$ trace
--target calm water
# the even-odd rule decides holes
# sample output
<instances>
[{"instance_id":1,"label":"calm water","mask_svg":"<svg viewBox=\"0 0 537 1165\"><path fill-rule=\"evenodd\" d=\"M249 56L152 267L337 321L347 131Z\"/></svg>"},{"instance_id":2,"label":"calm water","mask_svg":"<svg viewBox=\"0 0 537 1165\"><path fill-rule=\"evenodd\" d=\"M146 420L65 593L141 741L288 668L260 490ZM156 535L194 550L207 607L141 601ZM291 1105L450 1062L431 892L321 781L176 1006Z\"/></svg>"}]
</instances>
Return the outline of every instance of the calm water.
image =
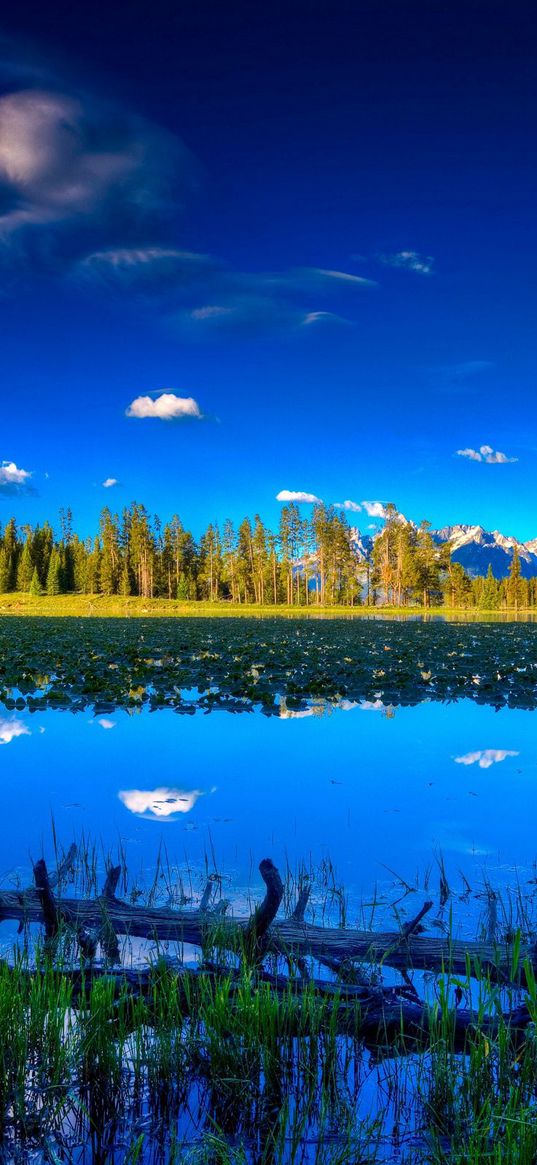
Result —
<instances>
[{"instance_id":1,"label":"calm water","mask_svg":"<svg viewBox=\"0 0 537 1165\"><path fill-rule=\"evenodd\" d=\"M124 840L130 865L150 876L161 841L171 860L202 875L206 855L229 880L229 891L256 882L258 860L269 855L280 865L331 858L352 899L370 896L375 883L383 890L395 881L386 867L409 882L425 872L436 852L442 851L450 876L460 883L461 870L473 885L487 870L493 882L507 884L517 868L528 880L537 851L537 741L534 712L489 709L465 700L448 705L432 703L392 710L379 704L346 704L329 712L317 707L271 719L256 713L179 716L166 711L98 716L50 711L0 713L0 777L2 784L2 881L30 880L30 857L50 850L50 816L64 845L83 831L109 848Z\"/></svg>"}]
</instances>

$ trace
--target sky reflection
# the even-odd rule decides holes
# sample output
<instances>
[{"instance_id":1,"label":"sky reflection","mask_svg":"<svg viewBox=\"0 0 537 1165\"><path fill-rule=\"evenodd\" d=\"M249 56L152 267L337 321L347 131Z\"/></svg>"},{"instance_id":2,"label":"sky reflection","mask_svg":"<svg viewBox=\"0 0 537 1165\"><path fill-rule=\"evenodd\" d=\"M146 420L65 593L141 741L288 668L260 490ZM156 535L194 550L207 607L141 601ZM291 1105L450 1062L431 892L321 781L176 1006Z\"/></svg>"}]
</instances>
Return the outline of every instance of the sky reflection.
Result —
<instances>
[{"instance_id":1,"label":"sky reflection","mask_svg":"<svg viewBox=\"0 0 537 1165\"><path fill-rule=\"evenodd\" d=\"M310 860L316 868L329 856L346 886L367 895L389 866L410 883L440 849L455 878L463 867L470 880L484 861L530 867L537 854L533 825L537 810L537 738L532 712L476 705L473 701L387 708L380 701L351 708L352 701L325 714L319 705L307 716L267 717L255 712L239 717L222 711L179 716L169 711L115 711L88 722L97 727L89 733L87 715L40 709L0 718L0 743L15 742L9 752L0 751L0 786L4 827L1 836L4 871L41 849L52 815L59 838L66 844L83 831L106 849L121 840L138 867L152 869L159 843L159 826L166 826L166 848L173 858L202 869L207 858L236 885L246 885L266 855L282 866Z\"/></svg>"}]
</instances>

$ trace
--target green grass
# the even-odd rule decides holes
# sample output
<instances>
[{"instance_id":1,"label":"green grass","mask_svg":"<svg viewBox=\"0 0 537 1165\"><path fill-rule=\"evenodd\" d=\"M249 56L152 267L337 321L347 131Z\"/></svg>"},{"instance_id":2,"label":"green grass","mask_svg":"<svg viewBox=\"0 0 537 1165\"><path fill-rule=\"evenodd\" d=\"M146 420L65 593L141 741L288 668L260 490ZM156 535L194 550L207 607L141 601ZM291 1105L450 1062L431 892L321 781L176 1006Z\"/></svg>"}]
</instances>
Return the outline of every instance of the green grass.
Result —
<instances>
[{"instance_id":1,"label":"green grass","mask_svg":"<svg viewBox=\"0 0 537 1165\"><path fill-rule=\"evenodd\" d=\"M466 976L439 974L429 992L428 1036L419 1046L396 1036L392 1044L366 1048L352 1033L340 1034L335 1005L306 982L301 997L291 988L277 993L246 966L237 973L229 969L230 955L216 949L211 954L223 969L218 979L200 967L196 975L179 975L154 953L150 988L142 998L107 974L91 983L75 956L68 926L46 951L25 934L24 955L11 952L9 962L0 962L0 1145L4 1160L91 1161L176 1165L370 1165L395 1159L403 1165L534 1165L537 1152L537 1041L533 1025L521 1036L502 1019L494 1038L485 1026L485 1016L505 1013L523 997L537 1021L537 987L532 967L524 963L526 990L497 984L478 967L468 965ZM95 846L84 842L69 876L75 894L102 879L102 854L97 871ZM476 1021L462 1053L454 1040L454 990L475 1007ZM331 866L319 871L319 894L330 891L334 872ZM289 899L296 899L299 872L289 878ZM518 977L519 945L513 941L513 978ZM83 970L75 986L61 968ZM422 997L426 988L420 975L413 980ZM519 903L523 919L532 912ZM367 979L371 967L357 968Z\"/></svg>"},{"instance_id":2,"label":"green grass","mask_svg":"<svg viewBox=\"0 0 537 1165\"><path fill-rule=\"evenodd\" d=\"M307 986L301 1002L290 992L277 997L245 972L241 988L231 996L229 978L216 983L201 971L186 993L175 975L163 965L155 968L153 987L146 998L133 998L126 988L118 992L110 978L97 981L73 1002L71 985L49 965L40 976L20 962L12 969L0 966L0 1142L17 1157L48 1145L49 1159L65 1160L84 1149L87 1159L152 1161L157 1148L163 1161L227 1162L231 1165L301 1165L306 1160L324 1165L387 1160L382 1154L397 1127L403 1165L534 1165L537 1148L537 1042L532 1028L522 1044L505 1022L493 1040L476 1022L463 1054L454 1049L452 987L447 978L439 981L437 1003L431 1011L429 1044L419 1053L397 1044L372 1056L355 1038L337 1034L334 1011ZM500 989L485 978L478 982L478 1012L493 1012L500 1002ZM461 988L470 992L469 979Z\"/></svg>"},{"instance_id":3,"label":"green grass","mask_svg":"<svg viewBox=\"0 0 537 1165\"><path fill-rule=\"evenodd\" d=\"M535 608L513 610L506 609L498 612L485 612L475 608L432 607L425 609L421 605L400 607L337 606L322 606L313 601L307 606L238 604L225 601L210 602L200 601L180 601L161 598L146 599L138 597L75 594L52 596L34 596L24 592L0 594L0 615L42 616L51 617L101 617L105 618L152 617L180 618L184 617L211 618L225 617L258 618L375 618L388 619L414 616L456 618L480 621L500 620L517 616L537 616Z\"/></svg>"}]
</instances>

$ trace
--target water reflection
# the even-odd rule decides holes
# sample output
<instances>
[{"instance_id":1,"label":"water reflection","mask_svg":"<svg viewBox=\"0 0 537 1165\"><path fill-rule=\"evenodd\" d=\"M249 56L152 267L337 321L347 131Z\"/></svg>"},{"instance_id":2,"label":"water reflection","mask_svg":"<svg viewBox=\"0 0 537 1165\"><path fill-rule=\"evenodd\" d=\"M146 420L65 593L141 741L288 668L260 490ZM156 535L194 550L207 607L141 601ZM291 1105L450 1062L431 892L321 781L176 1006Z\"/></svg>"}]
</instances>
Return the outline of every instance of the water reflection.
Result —
<instances>
[{"instance_id":1,"label":"water reflection","mask_svg":"<svg viewBox=\"0 0 537 1165\"><path fill-rule=\"evenodd\" d=\"M15 866L42 847L52 814L62 844L84 834L102 842L104 853L121 839L130 858L144 870L153 869L159 843L158 828L166 826L166 846L173 860L203 871L206 861L238 887L252 883L261 857L270 856L283 869L305 860L318 870L329 857L336 865L338 876L353 895L368 895L388 865L409 884L441 847L450 876L456 880L462 867L471 884L480 876L486 853L488 867L512 862L529 869L537 853L533 824L537 809L537 741L532 713L465 702L442 704L431 701L394 710L373 693L371 701L356 703L345 696L338 709L317 701L314 709L289 701L291 716L267 717L260 712L238 717L229 714L179 716L170 711L100 711L89 733L87 715L47 710L4 712L0 720L0 743L16 742L0 766L0 793L4 828L0 835L4 867Z\"/></svg>"},{"instance_id":2,"label":"water reflection","mask_svg":"<svg viewBox=\"0 0 537 1165\"><path fill-rule=\"evenodd\" d=\"M501 762L510 757L515 757L520 755L519 751L515 750L484 749L466 753L465 755L455 757L455 763L467 766L477 764L481 769L486 769L497 763Z\"/></svg>"},{"instance_id":3,"label":"water reflection","mask_svg":"<svg viewBox=\"0 0 537 1165\"><path fill-rule=\"evenodd\" d=\"M30 729L21 719L15 718L0 718L0 744L9 744L12 740L22 736L27 736L31 735Z\"/></svg>"},{"instance_id":4,"label":"water reflection","mask_svg":"<svg viewBox=\"0 0 537 1165\"><path fill-rule=\"evenodd\" d=\"M191 811L200 797L204 795L203 791L198 789L187 791L175 788L159 787L152 790L139 790L135 789L120 791L118 795L123 804L134 814L147 819L160 821L173 818L176 814L185 814Z\"/></svg>"},{"instance_id":5,"label":"water reflection","mask_svg":"<svg viewBox=\"0 0 537 1165\"><path fill-rule=\"evenodd\" d=\"M379 697L372 700L353 700L346 698L342 698L336 701L329 701L325 699L309 701L307 707L296 709L289 708L286 699L282 697L279 702L279 719L303 719L311 717L321 717L330 715L336 711L351 711L357 709L364 711L378 711L389 719L396 713L392 705L384 703Z\"/></svg>"}]
</instances>

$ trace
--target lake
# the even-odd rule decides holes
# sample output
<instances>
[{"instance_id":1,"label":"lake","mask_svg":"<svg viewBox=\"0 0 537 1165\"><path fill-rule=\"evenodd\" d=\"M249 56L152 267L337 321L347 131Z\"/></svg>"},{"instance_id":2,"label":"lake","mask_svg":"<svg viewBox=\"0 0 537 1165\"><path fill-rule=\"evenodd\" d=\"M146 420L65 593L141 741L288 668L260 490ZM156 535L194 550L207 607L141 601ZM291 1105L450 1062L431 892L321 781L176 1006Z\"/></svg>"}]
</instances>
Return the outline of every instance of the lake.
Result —
<instances>
[{"instance_id":1,"label":"lake","mask_svg":"<svg viewBox=\"0 0 537 1165\"><path fill-rule=\"evenodd\" d=\"M96 845L97 885L102 885L107 855L127 864L132 901L150 891L155 904L196 907L210 874L237 916L248 914L263 892L258 863L270 856L286 878L305 870L314 878L308 920L395 930L416 914L427 897L435 903L424 923L430 935L497 936L518 925L521 896L528 928L536 897L537 736L536 731L537 626L528 622L472 624L359 620L5 620L0 621L0 771L3 795L1 880L5 889L32 884L32 864L43 852L52 869L55 845ZM189 1161L338 1163L348 1160L440 1162L446 1137L442 1113L430 1106L444 1065L441 1056L373 1057L353 1039L320 1044L316 1074L325 1054L331 1101L324 1117L314 1103L304 1125L270 1093L267 1060L259 1061L256 1098L244 1107L250 1067L240 1036L230 1041L225 1011L222 1031L210 1046L217 1089L192 1078L189 1044L181 1056L184 1092L157 1128L149 1074L149 1101L136 1099L128 1078L141 1035L120 1046L121 1118L97 1117L98 1152L89 1126L75 1124L69 1104L63 1125L39 1094L58 1153L67 1145L74 1161L175 1161L176 1144ZM142 1061L149 1065L169 1044L146 1026ZM367 1156L346 1156L338 1124L342 1111L348 1136L362 1138ZM276 1153L259 1123L268 1106L282 1139ZM441 979L416 974L419 995L434 1002ZM452 1087L468 1092L463 1064L453 1056ZM16 923L3 922L0 938L5 951L16 936ZM123 956L139 963L148 945L134 940ZM231 1149L218 1157L211 1146L214 1128ZM286 1066L298 1071L301 1054L296 1046ZM439 1138L437 1156L429 1156L431 1127ZM471 1004L481 989L473 985L464 995ZM186 950L187 965L199 957L193 948ZM529 1048L528 1091L534 1078Z\"/></svg>"},{"instance_id":2,"label":"lake","mask_svg":"<svg viewBox=\"0 0 537 1165\"><path fill-rule=\"evenodd\" d=\"M475 626L332 622L311 624L222 620L146 621L80 620L81 632L74 637L72 620L4 620L0 632L9 679L0 720L0 769L3 781L3 881L29 877L30 860L49 839L51 818L64 845L83 832L109 850L123 842L130 864L150 879L161 844L174 866L199 882L209 865L222 875L228 891L258 885L257 864L267 854L282 868L304 864L314 870L330 858L354 908L378 886L387 899L395 876L414 886L440 853L455 884L464 875L472 885L486 876L504 886L517 868L529 877L537 851L533 825L537 803L537 747L533 709L537 627L523 624ZM346 695L313 696L307 687L333 690L331 675L345 669ZM296 674L315 651L321 662L297 692ZM438 699L434 681L469 693L456 700ZM90 660L106 677L95 694L95 675L82 674L81 659ZM277 658L271 678L260 680L262 666L272 656Z\"/></svg>"}]
</instances>

